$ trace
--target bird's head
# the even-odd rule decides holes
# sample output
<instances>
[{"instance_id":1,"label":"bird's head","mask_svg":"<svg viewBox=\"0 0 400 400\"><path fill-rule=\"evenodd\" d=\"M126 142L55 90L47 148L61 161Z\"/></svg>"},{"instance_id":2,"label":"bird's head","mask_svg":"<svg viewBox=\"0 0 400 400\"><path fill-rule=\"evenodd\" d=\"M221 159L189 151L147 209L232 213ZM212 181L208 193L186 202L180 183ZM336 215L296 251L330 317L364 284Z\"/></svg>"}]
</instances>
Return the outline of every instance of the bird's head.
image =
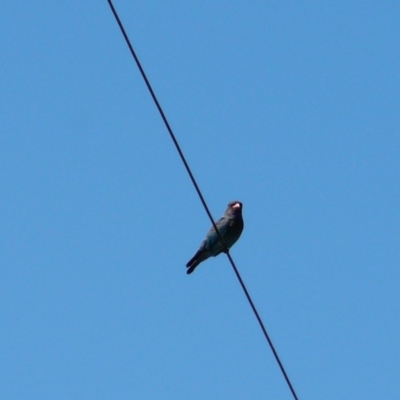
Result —
<instances>
[{"instance_id":1,"label":"bird's head","mask_svg":"<svg viewBox=\"0 0 400 400\"><path fill-rule=\"evenodd\" d=\"M231 201L228 205L226 212L226 214L228 214L241 215L243 206L243 204L239 201L234 200L236 201Z\"/></svg>"}]
</instances>

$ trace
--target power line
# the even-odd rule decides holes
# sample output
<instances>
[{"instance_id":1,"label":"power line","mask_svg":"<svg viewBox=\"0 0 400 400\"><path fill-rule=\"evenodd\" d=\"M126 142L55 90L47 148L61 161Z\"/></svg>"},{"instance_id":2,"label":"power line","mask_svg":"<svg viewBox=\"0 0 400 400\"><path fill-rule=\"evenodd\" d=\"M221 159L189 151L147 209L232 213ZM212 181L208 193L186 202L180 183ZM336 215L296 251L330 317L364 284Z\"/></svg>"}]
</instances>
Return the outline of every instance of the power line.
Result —
<instances>
[{"instance_id":1,"label":"power line","mask_svg":"<svg viewBox=\"0 0 400 400\"><path fill-rule=\"evenodd\" d=\"M225 248L225 252L232 266L247 299L254 313L264 335L270 347L291 392L295 400L299 400L281 361L263 323L253 302L233 260L227 248L224 244L222 237L219 231L208 207L197 183L176 138L160 105L141 64L134 50L118 15L111 0L107 0L114 16L122 33L139 70L158 110L165 125L182 161L204 208L222 244Z\"/></svg>"}]
</instances>

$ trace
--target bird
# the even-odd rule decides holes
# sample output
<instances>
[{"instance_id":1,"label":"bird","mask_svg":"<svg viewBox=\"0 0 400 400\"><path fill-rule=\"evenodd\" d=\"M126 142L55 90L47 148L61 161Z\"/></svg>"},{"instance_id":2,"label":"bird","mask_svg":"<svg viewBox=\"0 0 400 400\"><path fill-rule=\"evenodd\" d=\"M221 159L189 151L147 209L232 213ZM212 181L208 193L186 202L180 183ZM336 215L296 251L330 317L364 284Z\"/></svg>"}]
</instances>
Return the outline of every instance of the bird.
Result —
<instances>
[{"instance_id":1,"label":"bird","mask_svg":"<svg viewBox=\"0 0 400 400\"><path fill-rule=\"evenodd\" d=\"M239 201L231 201L228 205L224 215L216 222L216 226L224 242L222 243L213 225L212 226L201 244L199 249L191 259L186 263L187 274L191 274L200 263L212 256L216 256L223 252L227 253L228 251L239 238L243 230L244 226L242 215L243 204Z\"/></svg>"}]
</instances>

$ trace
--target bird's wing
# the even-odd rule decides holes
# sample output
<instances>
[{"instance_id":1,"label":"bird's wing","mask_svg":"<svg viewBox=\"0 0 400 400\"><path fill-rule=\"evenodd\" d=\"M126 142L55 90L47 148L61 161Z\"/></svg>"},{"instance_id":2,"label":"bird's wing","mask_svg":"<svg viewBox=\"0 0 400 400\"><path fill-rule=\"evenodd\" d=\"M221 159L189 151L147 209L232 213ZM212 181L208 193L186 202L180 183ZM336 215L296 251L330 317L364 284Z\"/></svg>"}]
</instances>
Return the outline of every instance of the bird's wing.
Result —
<instances>
[{"instance_id":1,"label":"bird's wing","mask_svg":"<svg viewBox=\"0 0 400 400\"><path fill-rule=\"evenodd\" d=\"M219 238L217 233L215 230L214 226L212 226L206 236L205 243L204 243L206 248L210 250L216 247L221 246ZM224 215L223 217L219 219L216 223L218 230L223 238L229 226L229 222L227 218Z\"/></svg>"}]
</instances>

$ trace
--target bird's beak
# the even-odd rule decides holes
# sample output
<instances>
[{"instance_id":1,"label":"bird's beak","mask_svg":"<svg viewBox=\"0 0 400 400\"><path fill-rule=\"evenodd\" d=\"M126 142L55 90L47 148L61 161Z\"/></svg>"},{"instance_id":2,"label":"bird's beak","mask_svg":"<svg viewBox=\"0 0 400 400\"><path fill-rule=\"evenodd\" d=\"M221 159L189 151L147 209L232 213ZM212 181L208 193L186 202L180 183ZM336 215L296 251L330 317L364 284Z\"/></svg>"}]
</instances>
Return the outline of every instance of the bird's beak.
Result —
<instances>
[{"instance_id":1,"label":"bird's beak","mask_svg":"<svg viewBox=\"0 0 400 400\"><path fill-rule=\"evenodd\" d=\"M234 209L235 209L239 208L240 210L241 206L240 203L236 203L231 207Z\"/></svg>"}]
</instances>

